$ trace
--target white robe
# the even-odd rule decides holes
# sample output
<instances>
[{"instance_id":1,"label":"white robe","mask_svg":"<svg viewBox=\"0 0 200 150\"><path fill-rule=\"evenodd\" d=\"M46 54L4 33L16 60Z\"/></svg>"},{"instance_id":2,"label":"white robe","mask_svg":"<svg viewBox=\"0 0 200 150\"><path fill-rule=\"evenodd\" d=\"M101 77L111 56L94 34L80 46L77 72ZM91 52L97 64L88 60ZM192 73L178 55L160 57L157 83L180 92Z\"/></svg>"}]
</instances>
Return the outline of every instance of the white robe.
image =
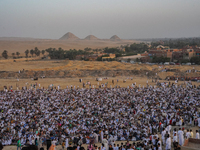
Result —
<instances>
[{"instance_id":1,"label":"white robe","mask_svg":"<svg viewBox=\"0 0 200 150\"><path fill-rule=\"evenodd\" d=\"M161 136L162 134L162 142L165 143L165 137L166 131L164 131L166 130L162 131Z\"/></svg>"},{"instance_id":2,"label":"white robe","mask_svg":"<svg viewBox=\"0 0 200 150\"><path fill-rule=\"evenodd\" d=\"M167 138L166 143L166 150L171 149L171 138L169 138L171 137Z\"/></svg>"},{"instance_id":3,"label":"white robe","mask_svg":"<svg viewBox=\"0 0 200 150\"><path fill-rule=\"evenodd\" d=\"M188 140L191 136L191 133L189 132L186 133L186 137Z\"/></svg>"},{"instance_id":4,"label":"white robe","mask_svg":"<svg viewBox=\"0 0 200 150\"><path fill-rule=\"evenodd\" d=\"M103 143L105 148L107 149L105 150L108 150L109 146L108 148L108 141L105 139L103 139L102 142Z\"/></svg>"},{"instance_id":5,"label":"white robe","mask_svg":"<svg viewBox=\"0 0 200 150\"><path fill-rule=\"evenodd\" d=\"M109 139L109 143L113 146L111 147L114 147L114 143L115 143L113 136L112 135Z\"/></svg>"},{"instance_id":6,"label":"white robe","mask_svg":"<svg viewBox=\"0 0 200 150\"><path fill-rule=\"evenodd\" d=\"M103 134L104 136L103 131L101 131L100 135L101 133L101 143L103 140Z\"/></svg>"},{"instance_id":7,"label":"white robe","mask_svg":"<svg viewBox=\"0 0 200 150\"><path fill-rule=\"evenodd\" d=\"M198 123L199 128L200 126L200 118L197 119Z\"/></svg>"},{"instance_id":8,"label":"white robe","mask_svg":"<svg viewBox=\"0 0 200 150\"><path fill-rule=\"evenodd\" d=\"M67 148L69 146L68 141L68 139L66 139L65 144L65 148Z\"/></svg>"},{"instance_id":9,"label":"white robe","mask_svg":"<svg viewBox=\"0 0 200 150\"><path fill-rule=\"evenodd\" d=\"M173 137L173 142L178 142L178 138L177 135Z\"/></svg>"},{"instance_id":10,"label":"white robe","mask_svg":"<svg viewBox=\"0 0 200 150\"><path fill-rule=\"evenodd\" d=\"M95 132L94 135L95 138L94 143L98 143L98 136Z\"/></svg>"},{"instance_id":11,"label":"white robe","mask_svg":"<svg viewBox=\"0 0 200 150\"><path fill-rule=\"evenodd\" d=\"M179 143L181 146L184 144L184 139L183 132L184 131L180 130L178 131Z\"/></svg>"},{"instance_id":12,"label":"white robe","mask_svg":"<svg viewBox=\"0 0 200 150\"><path fill-rule=\"evenodd\" d=\"M199 139L200 137L199 138L199 133L196 133L196 139Z\"/></svg>"},{"instance_id":13,"label":"white robe","mask_svg":"<svg viewBox=\"0 0 200 150\"><path fill-rule=\"evenodd\" d=\"M182 119L179 120L179 125L182 126Z\"/></svg>"}]
</instances>

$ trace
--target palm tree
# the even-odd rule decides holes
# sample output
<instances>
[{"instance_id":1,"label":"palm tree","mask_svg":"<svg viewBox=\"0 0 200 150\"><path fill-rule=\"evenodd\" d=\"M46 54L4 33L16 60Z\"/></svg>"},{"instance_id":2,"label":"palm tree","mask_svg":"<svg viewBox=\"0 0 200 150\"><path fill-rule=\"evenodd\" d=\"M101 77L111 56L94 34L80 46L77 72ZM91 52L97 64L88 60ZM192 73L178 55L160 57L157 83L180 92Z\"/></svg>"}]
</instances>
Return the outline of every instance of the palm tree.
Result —
<instances>
[{"instance_id":1,"label":"palm tree","mask_svg":"<svg viewBox=\"0 0 200 150\"><path fill-rule=\"evenodd\" d=\"M35 46L34 52L36 56L40 56L40 50L36 47Z\"/></svg>"},{"instance_id":2,"label":"palm tree","mask_svg":"<svg viewBox=\"0 0 200 150\"><path fill-rule=\"evenodd\" d=\"M13 58L14 60L15 54L15 53L12 53Z\"/></svg>"},{"instance_id":3,"label":"palm tree","mask_svg":"<svg viewBox=\"0 0 200 150\"><path fill-rule=\"evenodd\" d=\"M18 57L19 58L20 53L18 52L16 52L16 54Z\"/></svg>"},{"instance_id":4,"label":"palm tree","mask_svg":"<svg viewBox=\"0 0 200 150\"><path fill-rule=\"evenodd\" d=\"M33 58L34 50L32 49L31 48L30 53L32 56Z\"/></svg>"},{"instance_id":5,"label":"palm tree","mask_svg":"<svg viewBox=\"0 0 200 150\"><path fill-rule=\"evenodd\" d=\"M2 58L3 56L6 60L8 58L8 54L7 50L4 50L2 54Z\"/></svg>"},{"instance_id":6,"label":"palm tree","mask_svg":"<svg viewBox=\"0 0 200 150\"><path fill-rule=\"evenodd\" d=\"M42 53L44 57L45 51L46 50L42 50Z\"/></svg>"},{"instance_id":7,"label":"palm tree","mask_svg":"<svg viewBox=\"0 0 200 150\"><path fill-rule=\"evenodd\" d=\"M29 51L28 48L25 52L26 58L28 58Z\"/></svg>"}]
</instances>

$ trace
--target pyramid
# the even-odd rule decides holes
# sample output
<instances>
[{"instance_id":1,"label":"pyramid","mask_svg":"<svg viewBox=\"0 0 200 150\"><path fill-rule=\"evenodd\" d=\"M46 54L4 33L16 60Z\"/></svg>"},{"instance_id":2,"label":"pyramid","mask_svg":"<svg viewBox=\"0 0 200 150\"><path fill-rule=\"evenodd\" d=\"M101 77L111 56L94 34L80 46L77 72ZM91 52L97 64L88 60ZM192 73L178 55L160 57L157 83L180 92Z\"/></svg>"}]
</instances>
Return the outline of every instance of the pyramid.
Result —
<instances>
[{"instance_id":1,"label":"pyramid","mask_svg":"<svg viewBox=\"0 0 200 150\"><path fill-rule=\"evenodd\" d=\"M110 39L111 40L121 40L117 35L113 35Z\"/></svg>"},{"instance_id":2,"label":"pyramid","mask_svg":"<svg viewBox=\"0 0 200 150\"><path fill-rule=\"evenodd\" d=\"M98 38L93 35L89 35L84 39L87 40L98 40Z\"/></svg>"},{"instance_id":3,"label":"pyramid","mask_svg":"<svg viewBox=\"0 0 200 150\"><path fill-rule=\"evenodd\" d=\"M60 40L73 40L80 39L72 33L70 32L67 33L60 38Z\"/></svg>"}]
</instances>

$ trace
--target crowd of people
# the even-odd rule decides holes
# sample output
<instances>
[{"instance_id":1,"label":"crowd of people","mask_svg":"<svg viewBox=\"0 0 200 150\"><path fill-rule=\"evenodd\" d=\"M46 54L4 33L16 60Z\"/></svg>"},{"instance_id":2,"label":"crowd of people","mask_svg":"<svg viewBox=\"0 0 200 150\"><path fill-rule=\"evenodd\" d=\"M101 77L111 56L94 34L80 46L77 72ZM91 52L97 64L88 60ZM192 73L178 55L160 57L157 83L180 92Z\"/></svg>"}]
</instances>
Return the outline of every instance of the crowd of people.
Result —
<instances>
[{"instance_id":1,"label":"crowd of people","mask_svg":"<svg viewBox=\"0 0 200 150\"><path fill-rule=\"evenodd\" d=\"M88 149L108 150L112 149L115 150L134 149L138 147L141 149L162 149L163 144L166 149L171 149L172 145L178 149L184 144L184 139L191 137L199 139L199 130L194 132L185 130L183 127L187 125L200 127L200 117L198 108L200 105L200 90L195 86L188 86L184 87L176 84L162 84L158 87L149 85L146 87L137 87L135 82L132 86L125 88L75 88L57 89L53 87L46 89L37 89L37 87L30 89L25 87L20 90L8 90L0 92L0 140L3 145L8 145L15 144L19 147L26 145L35 145L40 148L50 140L56 145L61 145L66 148L73 144L77 146L77 149L81 149L81 145L85 143L89 145ZM127 141L126 145L116 145L114 141ZM181 126L178 131L172 130L172 126ZM99 142L103 143L101 147L94 146L94 144ZM129 141L141 141L139 142L130 144ZM161 140L158 135L158 134L161 134Z\"/></svg>"}]
</instances>

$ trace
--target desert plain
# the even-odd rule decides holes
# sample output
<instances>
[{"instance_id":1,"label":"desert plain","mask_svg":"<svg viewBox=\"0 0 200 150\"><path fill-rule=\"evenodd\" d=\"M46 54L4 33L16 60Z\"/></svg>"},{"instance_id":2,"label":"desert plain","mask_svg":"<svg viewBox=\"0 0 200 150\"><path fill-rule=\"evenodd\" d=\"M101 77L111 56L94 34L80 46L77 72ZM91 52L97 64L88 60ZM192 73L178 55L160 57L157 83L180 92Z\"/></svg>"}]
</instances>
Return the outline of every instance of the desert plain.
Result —
<instances>
[{"instance_id":1,"label":"desert plain","mask_svg":"<svg viewBox=\"0 0 200 150\"><path fill-rule=\"evenodd\" d=\"M167 82L166 77L171 76L200 77L200 66L194 65L189 66L175 65L161 65L137 64L126 63L114 61L109 62L107 61L83 61L61 60L43 60L39 57L35 58L28 58L16 59L14 62L13 59L4 60L0 60L0 89L2 90L4 86L10 87L11 85L15 89L20 88L25 86L29 87L32 85L37 83L37 89L42 87L47 88L52 85L57 88L59 86L61 89L73 87L77 87L82 88L84 83L91 82L91 88L98 88L99 85L107 83L107 87L116 87L114 86L126 87L136 83L137 86L146 86L147 82L151 85L156 85L156 83L151 80L156 78L161 82ZM176 70L172 72L170 71L167 72L163 71L166 68ZM96 78L102 78L102 81L96 81ZM184 81L179 81L178 84L183 84L184 86ZM200 82L193 82L193 84L200 85ZM37 76L38 80L32 80ZM82 83L79 82L79 79L82 79ZM90 86L86 84L86 89ZM195 70L190 72L187 70ZM174 83L174 80L169 82ZM114 80L114 83L111 82Z\"/></svg>"}]
</instances>

